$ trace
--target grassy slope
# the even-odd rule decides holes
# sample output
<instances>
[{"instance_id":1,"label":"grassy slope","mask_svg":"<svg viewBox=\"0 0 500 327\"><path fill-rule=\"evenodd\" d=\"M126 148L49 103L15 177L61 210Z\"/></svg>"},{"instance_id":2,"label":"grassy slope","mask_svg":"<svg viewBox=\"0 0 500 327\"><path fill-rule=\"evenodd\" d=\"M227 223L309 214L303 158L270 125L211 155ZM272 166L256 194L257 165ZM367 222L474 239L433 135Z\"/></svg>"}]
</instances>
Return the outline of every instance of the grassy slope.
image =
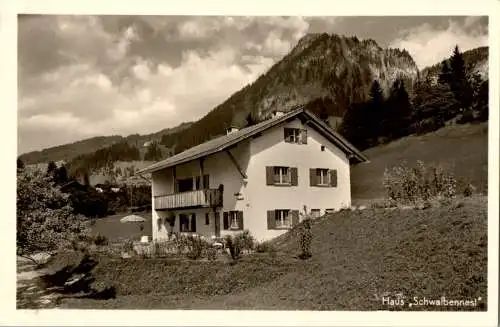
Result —
<instances>
[{"instance_id":1,"label":"grassy slope","mask_svg":"<svg viewBox=\"0 0 500 327\"><path fill-rule=\"evenodd\" d=\"M488 138L487 123L459 125L448 126L435 132L419 136L411 136L380 146L368 150L364 153L371 159L369 163L356 165L351 169L352 191L353 201L380 198L384 198L383 175L385 168L400 163L405 160L410 165L414 166L417 160L421 160L425 162L433 162L451 170L459 180L461 186L467 182L471 182L481 192L486 193L487 187Z\"/></svg>"},{"instance_id":2,"label":"grassy slope","mask_svg":"<svg viewBox=\"0 0 500 327\"><path fill-rule=\"evenodd\" d=\"M487 218L486 197L467 199L466 204L423 210L398 210L369 209L362 211L344 211L316 220L313 226L313 257L307 262L294 258L297 253L297 240L293 231L275 241L280 251L276 259L249 256L235 265L223 262L212 263L202 262L171 262L167 260L125 261L104 261L99 264L96 273L98 280L116 285L118 297L114 300L101 301L91 300L63 300L63 307L142 308L252 309L311 310L390 310L395 308L382 305L380 298L386 292L392 294L401 292L406 297L423 296L437 298L443 296L460 299L482 297L482 304L486 303L487 251ZM404 310L421 309L417 307L409 308L405 306ZM471 309L480 310L486 308L482 306Z\"/></svg>"}]
</instances>

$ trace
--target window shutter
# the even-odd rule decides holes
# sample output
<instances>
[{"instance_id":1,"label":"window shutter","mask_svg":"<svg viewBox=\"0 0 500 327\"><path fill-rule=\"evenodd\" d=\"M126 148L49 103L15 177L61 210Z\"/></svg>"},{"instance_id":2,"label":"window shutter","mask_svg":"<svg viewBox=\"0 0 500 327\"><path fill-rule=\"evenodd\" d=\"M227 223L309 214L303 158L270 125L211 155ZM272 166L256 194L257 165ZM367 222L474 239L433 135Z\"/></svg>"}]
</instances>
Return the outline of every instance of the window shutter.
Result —
<instances>
[{"instance_id":1,"label":"window shutter","mask_svg":"<svg viewBox=\"0 0 500 327\"><path fill-rule=\"evenodd\" d=\"M298 224L299 222L299 211L297 210L293 210L291 211L292 219L292 227Z\"/></svg>"},{"instance_id":2,"label":"window shutter","mask_svg":"<svg viewBox=\"0 0 500 327\"><path fill-rule=\"evenodd\" d=\"M238 229L242 230L244 229L243 220L243 211L238 211L237 213L237 217Z\"/></svg>"},{"instance_id":3,"label":"window shutter","mask_svg":"<svg viewBox=\"0 0 500 327\"><path fill-rule=\"evenodd\" d=\"M317 181L316 170L315 168L310 168L310 186L315 186L317 185Z\"/></svg>"},{"instance_id":4,"label":"window shutter","mask_svg":"<svg viewBox=\"0 0 500 327\"><path fill-rule=\"evenodd\" d=\"M270 166L266 166L266 185L274 185L274 167Z\"/></svg>"},{"instance_id":5,"label":"window shutter","mask_svg":"<svg viewBox=\"0 0 500 327\"><path fill-rule=\"evenodd\" d=\"M229 229L229 221L228 212L224 212L223 215L223 229L225 230Z\"/></svg>"},{"instance_id":6,"label":"window shutter","mask_svg":"<svg viewBox=\"0 0 500 327\"><path fill-rule=\"evenodd\" d=\"M337 170L335 169L331 170L330 171L330 186L333 187L337 187Z\"/></svg>"},{"instance_id":7,"label":"window shutter","mask_svg":"<svg viewBox=\"0 0 500 327\"><path fill-rule=\"evenodd\" d=\"M297 186L298 184L298 169L296 167L292 167L290 168L291 174L291 185L293 186Z\"/></svg>"},{"instance_id":8,"label":"window shutter","mask_svg":"<svg viewBox=\"0 0 500 327\"><path fill-rule=\"evenodd\" d=\"M301 144L307 144L307 129L303 129L300 134L301 138Z\"/></svg>"},{"instance_id":9,"label":"window shutter","mask_svg":"<svg viewBox=\"0 0 500 327\"><path fill-rule=\"evenodd\" d=\"M196 223L197 217L196 219L196 214L192 214L191 217L191 232L196 232Z\"/></svg>"},{"instance_id":10,"label":"window shutter","mask_svg":"<svg viewBox=\"0 0 500 327\"><path fill-rule=\"evenodd\" d=\"M273 229L275 229L275 211L273 210L268 210L267 213L267 224L268 230Z\"/></svg>"}]
</instances>

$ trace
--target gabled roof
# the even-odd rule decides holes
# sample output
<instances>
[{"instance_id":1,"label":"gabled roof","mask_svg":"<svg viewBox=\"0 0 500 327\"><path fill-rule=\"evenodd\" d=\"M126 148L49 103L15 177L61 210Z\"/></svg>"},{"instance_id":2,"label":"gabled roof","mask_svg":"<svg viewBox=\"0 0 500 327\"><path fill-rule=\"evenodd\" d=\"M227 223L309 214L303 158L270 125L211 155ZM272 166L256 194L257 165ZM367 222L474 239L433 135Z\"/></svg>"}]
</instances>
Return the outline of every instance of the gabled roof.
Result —
<instances>
[{"instance_id":1,"label":"gabled roof","mask_svg":"<svg viewBox=\"0 0 500 327\"><path fill-rule=\"evenodd\" d=\"M327 125L314 115L301 106L283 115L263 121L257 124L211 140L188 149L182 152L136 172L138 174L151 173L163 169L181 164L213 154L228 149L245 140L257 134L295 117L302 116L307 120L308 124L322 134L334 144L347 154L349 159L353 159L358 162L365 162L369 159L364 155L340 135L334 131Z\"/></svg>"}]
</instances>

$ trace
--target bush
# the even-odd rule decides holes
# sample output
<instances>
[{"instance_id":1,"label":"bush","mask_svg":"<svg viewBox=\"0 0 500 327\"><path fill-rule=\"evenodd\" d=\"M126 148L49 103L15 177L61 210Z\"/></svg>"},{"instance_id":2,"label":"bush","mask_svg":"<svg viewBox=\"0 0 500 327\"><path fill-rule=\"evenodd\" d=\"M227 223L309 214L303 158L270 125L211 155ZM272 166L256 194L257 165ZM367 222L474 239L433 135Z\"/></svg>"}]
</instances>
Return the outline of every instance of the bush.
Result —
<instances>
[{"instance_id":1,"label":"bush","mask_svg":"<svg viewBox=\"0 0 500 327\"><path fill-rule=\"evenodd\" d=\"M299 258L303 259L307 259L312 256L311 245L312 241L311 220L308 216L306 219L302 221L300 225L298 225L298 235L299 249L300 251Z\"/></svg>"},{"instance_id":2,"label":"bush","mask_svg":"<svg viewBox=\"0 0 500 327\"><path fill-rule=\"evenodd\" d=\"M246 230L241 233L239 233L235 235L234 240L239 246L241 250L244 250L251 251L254 249L255 245L255 241L248 230Z\"/></svg>"},{"instance_id":3,"label":"bush","mask_svg":"<svg viewBox=\"0 0 500 327\"><path fill-rule=\"evenodd\" d=\"M456 180L454 176L444 171L442 168L424 164L422 161L418 161L415 168L407 167L405 163L393 167L385 170L383 182L388 198L398 203L414 203L428 200L432 198L450 198L456 196Z\"/></svg>"},{"instance_id":4,"label":"bush","mask_svg":"<svg viewBox=\"0 0 500 327\"><path fill-rule=\"evenodd\" d=\"M205 250L205 254L206 258L210 261L215 261L217 257L217 250L216 248L212 246L208 246Z\"/></svg>"},{"instance_id":5,"label":"bush","mask_svg":"<svg viewBox=\"0 0 500 327\"><path fill-rule=\"evenodd\" d=\"M236 238L230 235L226 235L225 237L225 241L227 246L229 249L231 257L233 260L237 260L240 258L241 254L241 249L240 245L236 240Z\"/></svg>"},{"instance_id":6,"label":"bush","mask_svg":"<svg viewBox=\"0 0 500 327\"><path fill-rule=\"evenodd\" d=\"M201 258L203 253L203 250L209 246L209 244L199 236L188 235L186 238L187 257L195 260Z\"/></svg>"},{"instance_id":7,"label":"bush","mask_svg":"<svg viewBox=\"0 0 500 327\"><path fill-rule=\"evenodd\" d=\"M466 124L474 121L475 120L474 113L472 109L467 109L461 114L457 120L457 123L460 124Z\"/></svg>"},{"instance_id":8,"label":"bush","mask_svg":"<svg viewBox=\"0 0 500 327\"><path fill-rule=\"evenodd\" d=\"M469 183L466 187L463 192L463 194L465 197L469 197L473 195L475 193L476 189L473 185Z\"/></svg>"},{"instance_id":9,"label":"bush","mask_svg":"<svg viewBox=\"0 0 500 327\"><path fill-rule=\"evenodd\" d=\"M94 244L99 246L100 245L107 245L109 242L108 238L105 236L97 234L93 239L93 242Z\"/></svg>"},{"instance_id":10,"label":"bush","mask_svg":"<svg viewBox=\"0 0 500 327\"><path fill-rule=\"evenodd\" d=\"M89 231L83 217L74 214L73 209L67 195L63 193L54 184L42 171L34 171L22 170L17 173L17 217L16 221L17 241L16 247L17 255L24 256L33 260L32 255L38 252L53 252L63 247L67 247L86 238Z\"/></svg>"},{"instance_id":11,"label":"bush","mask_svg":"<svg viewBox=\"0 0 500 327\"><path fill-rule=\"evenodd\" d=\"M227 247L229 248L230 254L233 260L240 259L242 250L252 251L255 247L255 241L248 230L246 230L241 233L239 233L233 236L231 235L226 235L225 240Z\"/></svg>"}]
</instances>

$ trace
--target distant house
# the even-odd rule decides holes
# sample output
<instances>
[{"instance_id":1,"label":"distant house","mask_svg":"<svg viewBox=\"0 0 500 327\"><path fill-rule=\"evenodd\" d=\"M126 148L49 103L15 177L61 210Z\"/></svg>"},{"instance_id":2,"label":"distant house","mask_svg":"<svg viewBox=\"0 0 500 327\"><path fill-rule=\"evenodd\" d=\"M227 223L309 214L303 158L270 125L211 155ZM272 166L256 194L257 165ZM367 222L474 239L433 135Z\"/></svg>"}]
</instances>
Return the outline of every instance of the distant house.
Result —
<instances>
[{"instance_id":1,"label":"distant house","mask_svg":"<svg viewBox=\"0 0 500 327\"><path fill-rule=\"evenodd\" d=\"M306 110L299 108L240 130L232 128L224 135L199 145L140 170L137 174L152 173L152 184L153 240L169 238L169 232L194 233L206 236L222 236L248 229L255 238L262 241L281 235L300 221L299 213L305 205L315 217L351 204L350 164L368 161L364 155L314 115Z\"/></svg>"}]
</instances>

